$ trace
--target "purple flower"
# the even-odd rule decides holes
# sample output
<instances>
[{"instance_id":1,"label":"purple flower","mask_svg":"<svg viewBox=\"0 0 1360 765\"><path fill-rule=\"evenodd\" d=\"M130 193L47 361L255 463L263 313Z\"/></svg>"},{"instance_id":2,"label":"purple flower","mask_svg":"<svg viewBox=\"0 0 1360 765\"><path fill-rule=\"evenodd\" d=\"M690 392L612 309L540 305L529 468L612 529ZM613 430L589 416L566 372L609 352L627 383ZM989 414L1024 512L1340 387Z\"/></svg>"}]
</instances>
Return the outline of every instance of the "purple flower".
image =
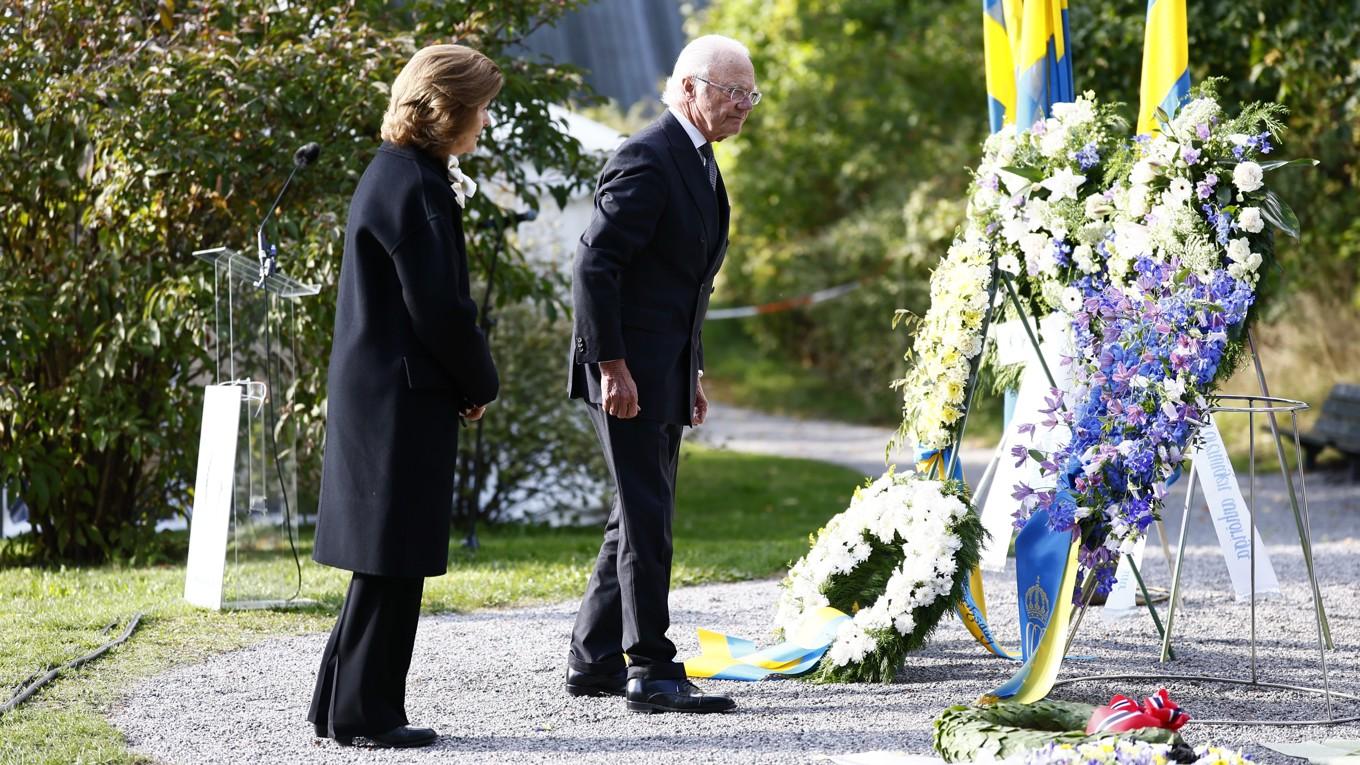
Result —
<instances>
[{"instance_id":1,"label":"purple flower","mask_svg":"<svg viewBox=\"0 0 1360 765\"><path fill-rule=\"evenodd\" d=\"M1201 152L1193 147L1187 145L1182 150L1181 157L1189 165L1193 165L1197 164L1201 156Z\"/></svg>"},{"instance_id":2,"label":"purple flower","mask_svg":"<svg viewBox=\"0 0 1360 765\"><path fill-rule=\"evenodd\" d=\"M1208 140L1210 137L1210 128L1208 125L1201 123L1196 126L1196 135L1202 140Z\"/></svg>"},{"instance_id":3,"label":"purple flower","mask_svg":"<svg viewBox=\"0 0 1360 765\"><path fill-rule=\"evenodd\" d=\"M1015 467L1020 468L1029 458L1029 454L1027 449L1025 446L1017 444L1011 448L1010 452L1012 456L1016 458Z\"/></svg>"},{"instance_id":4,"label":"purple flower","mask_svg":"<svg viewBox=\"0 0 1360 765\"><path fill-rule=\"evenodd\" d=\"M1097 144L1093 140L1069 156L1078 162L1080 169L1084 170L1088 170L1098 164L1100 160Z\"/></svg>"},{"instance_id":5,"label":"purple flower","mask_svg":"<svg viewBox=\"0 0 1360 765\"><path fill-rule=\"evenodd\" d=\"M1208 199L1213 193L1219 179L1215 173L1208 173L1204 179L1197 184L1196 188L1199 199Z\"/></svg>"}]
</instances>

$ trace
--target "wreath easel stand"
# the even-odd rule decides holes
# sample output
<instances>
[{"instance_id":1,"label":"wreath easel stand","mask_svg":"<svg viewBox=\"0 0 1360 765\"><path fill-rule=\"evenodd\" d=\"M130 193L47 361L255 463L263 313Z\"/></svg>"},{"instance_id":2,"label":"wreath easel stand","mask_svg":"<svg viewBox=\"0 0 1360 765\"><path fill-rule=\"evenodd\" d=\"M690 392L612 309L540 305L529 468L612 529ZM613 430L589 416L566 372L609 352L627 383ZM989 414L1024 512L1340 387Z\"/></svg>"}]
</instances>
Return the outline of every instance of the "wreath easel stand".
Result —
<instances>
[{"instance_id":1,"label":"wreath easel stand","mask_svg":"<svg viewBox=\"0 0 1360 765\"><path fill-rule=\"evenodd\" d=\"M1360 701L1360 695L1332 690L1326 658L1326 650L1335 650L1316 574L1311 541L1311 529L1297 415L1311 407L1307 403L1270 395L1253 332L1247 331L1248 347L1261 395L1217 395L1218 402L1207 409L1211 413L1246 413L1249 427L1249 484L1248 511L1250 515L1250 653L1248 678L1162 673L1087 675L1058 680L1053 687L1095 680L1139 680L1211 683L1294 691L1323 697L1327 716L1310 720L1260 719L1194 719L1200 725L1330 725L1360 721L1360 715L1337 717L1333 698ZM1266 415L1280 468L1285 483L1310 584L1317 634L1319 664L1323 678L1322 687L1261 681L1257 665L1255 556L1256 546L1255 478L1256 474L1255 426L1258 413ZM1132 556L1125 555L1160 639L1160 664L1175 660L1172 642L1175 614L1180 598L1184 555L1198 466L1192 462L1178 543L1165 628ZM1056 381L1048 367L1036 336L1009 276L999 270L995 253L991 258L987 305L981 327L981 337L987 338L1000 282L1017 313L1051 387L1056 388ZM952 476L958 465L961 444L972 406L982 353L978 353L971 361L963 412L952 440L953 447L946 467L937 461L934 467L941 479ZM1095 572L1090 572L1083 583L1081 603L1069 629L1063 654L1069 652L1095 591ZM1286 458L1284 443L1276 414L1286 414L1290 417L1298 484Z\"/></svg>"}]
</instances>

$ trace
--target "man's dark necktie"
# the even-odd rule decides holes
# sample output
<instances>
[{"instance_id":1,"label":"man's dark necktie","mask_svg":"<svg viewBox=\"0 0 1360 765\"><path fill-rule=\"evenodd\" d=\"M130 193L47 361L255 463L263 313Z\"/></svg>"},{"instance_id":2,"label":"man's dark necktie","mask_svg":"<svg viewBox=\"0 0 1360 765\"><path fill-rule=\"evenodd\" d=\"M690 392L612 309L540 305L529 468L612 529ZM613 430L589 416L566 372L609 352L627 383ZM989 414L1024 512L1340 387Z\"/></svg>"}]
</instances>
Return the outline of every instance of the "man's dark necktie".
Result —
<instances>
[{"instance_id":1,"label":"man's dark necktie","mask_svg":"<svg viewBox=\"0 0 1360 765\"><path fill-rule=\"evenodd\" d=\"M718 176L718 170L711 143L705 143L698 148L699 153L702 155L705 161L708 178L711 188L716 192L716 184Z\"/></svg>"}]
</instances>

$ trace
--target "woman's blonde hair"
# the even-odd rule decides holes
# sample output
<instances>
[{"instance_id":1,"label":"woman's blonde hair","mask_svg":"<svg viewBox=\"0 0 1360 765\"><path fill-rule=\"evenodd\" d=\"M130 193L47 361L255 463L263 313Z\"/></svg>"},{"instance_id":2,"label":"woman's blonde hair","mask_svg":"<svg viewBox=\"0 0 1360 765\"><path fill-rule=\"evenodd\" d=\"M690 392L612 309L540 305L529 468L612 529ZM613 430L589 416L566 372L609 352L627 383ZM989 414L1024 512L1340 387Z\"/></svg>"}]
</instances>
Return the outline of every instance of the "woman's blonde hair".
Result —
<instances>
[{"instance_id":1,"label":"woman's blonde hair","mask_svg":"<svg viewBox=\"0 0 1360 765\"><path fill-rule=\"evenodd\" d=\"M392 85L390 102L383 119L381 135L384 140L433 152L447 151L459 137L470 130L481 106L495 97L503 86L503 76L499 67L485 55L469 47L452 44L426 46L418 51L404 67Z\"/></svg>"}]
</instances>

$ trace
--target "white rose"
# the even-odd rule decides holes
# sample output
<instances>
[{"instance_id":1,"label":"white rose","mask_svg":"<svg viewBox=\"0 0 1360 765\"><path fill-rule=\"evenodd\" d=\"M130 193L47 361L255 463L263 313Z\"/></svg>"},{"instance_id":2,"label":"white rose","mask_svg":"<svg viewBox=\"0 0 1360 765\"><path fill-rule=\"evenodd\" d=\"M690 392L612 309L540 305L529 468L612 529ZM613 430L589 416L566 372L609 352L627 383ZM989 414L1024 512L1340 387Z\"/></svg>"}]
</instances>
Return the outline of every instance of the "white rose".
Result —
<instances>
[{"instance_id":1,"label":"white rose","mask_svg":"<svg viewBox=\"0 0 1360 765\"><path fill-rule=\"evenodd\" d=\"M1047 250L1051 247L1051 239L1044 233L1037 232L1028 234L1022 237L1019 243L1021 249L1026 257L1026 261L1036 260L1045 254Z\"/></svg>"},{"instance_id":2,"label":"white rose","mask_svg":"<svg viewBox=\"0 0 1360 765\"><path fill-rule=\"evenodd\" d=\"M1232 262L1239 263L1244 263L1251 257L1251 253L1248 241L1244 238L1231 239L1227 247L1227 255Z\"/></svg>"},{"instance_id":3,"label":"white rose","mask_svg":"<svg viewBox=\"0 0 1360 765\"><path fill-rule=\"evenodd\" d=\"M1004 240L1011 242L1019 242L1021 238L1029 233L1031 227L1025 222L1017 218L1008 221L1003 224L1001 230L1001 234Z\"/></svg>"},{"instance_id":4,"label":"white rose","mask_svg":"<svg viewBox=\"0 0 1360 765\"><path fill-rule=\"evenodd\" d=\"M1238 219L1238 225L1244 230L1250 233L1258 233L1263 230L1264 224L1260 209L1256 207L1246 207L1240 211Z\"/></svg>"},{"instance_id":5,"label":"white rose","mask_svg":"<svg viewBox=\"0 0 1360 765\"><path fill-rule=\"evenodd\" d=\"M1083 244L1078 246L1073 250L1072 257L1073 261L1080 271L1088 274L1096 271L1096 265L1093 256L1093 250L1089 245Z\"/></svg>"},{"instance_id":6,"label":"white rose","mask_svg":"<svg viewBox=\"0 0 1360 765\"><path fill-rule=\"evenodd\" d=\"M1056 158L1062 155L1068 137L1067 130L1053 120L1049 120L1049 130L1040 138L1040 153L1047 158Z\"/></svg>"},{"instance_id":7,"label":"white rose","mask_svg":"<svg viewBox=\"0 0 1360 765\"><path fill-rule=\"evenodd\" d=\"M1132 260L1142 255L1151 254L1151 247L1148 228L1135 222L1122 222L1116 225L1116 231L1115 246L1120 255L1128 260Z\"/></svg>"},{"instance_id":8,"label":"white rose","mask_svg":"<svg viewBox=\"0 0 1360 765\"><path fill-rule=\"evenodd\" d=\"M1260 189L1263 185L1263 171L1260 165L1254 162L1246 161L1238 164L1233 170L1233 183L1241 192L1248 193Z\"/></svg>"},{"instance_id":9,"label":"white rose","mask_svg":"<svg viewBox=\"0 0 1360 765\"><path fill-rule=\"evenodd\" d=\"M1144 185L1149 183L1154 180L1157 174L1155 169L1151 163L1144 160L1136 163L1131 171L1130 178L1131 182L1136 185Z\"/></svg>"},{"instance_id":10,"label":"white rose","mask_svg":"<svg viewBox=\"0 0 1360 765\"><path fill-rule=\"evenodd\" d=\"M1089 100L1080 98L1073 102L1061 102L1053 104L1052 113L1057 120L1068 126L1078 126L1092 121L1095 117L1094 104Z\"/></svg>"},{"instance_id":11,"label":"white rose","mask_svg":"<svg viewBox=\"0 0 1360 765\"><path fill-rule=\"evenodd\" d=\"M1101 194L1094 194L1087 197L1085 203L1085 212L1088 219L1095 220L1099 220L1113 211L1113 207L1110 202Z\"/></svg>"},{"instance_id":12,"label":"white rose","mask_svg":"<svg viewBox=\"0 0 1360 765\"><path fill-rule=\"evenodd\" d=\"M1149 207L1149 202L1150 190L1148 186L1142 185L1136 185L1130 190L1127 201L1129 214L1135 218L1140 218L1147 214Z\"/></svg>"}]
</instances>

